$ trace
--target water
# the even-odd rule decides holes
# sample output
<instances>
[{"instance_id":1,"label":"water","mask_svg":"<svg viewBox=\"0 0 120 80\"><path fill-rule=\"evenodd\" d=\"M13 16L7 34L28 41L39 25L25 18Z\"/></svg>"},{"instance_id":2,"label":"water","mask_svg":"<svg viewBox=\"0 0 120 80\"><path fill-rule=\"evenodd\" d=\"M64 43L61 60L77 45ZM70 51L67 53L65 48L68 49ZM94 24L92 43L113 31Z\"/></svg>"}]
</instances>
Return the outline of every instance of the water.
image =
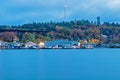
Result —
<instances>
[{"instance_id":1,"label":"water","mask_svg":"<svg viewBox=\"0 0 120 80\"><path fill-rule=\"evenodd\" d=\"M71 49L67 49L65 50L1 50L0 53L0 80L120 80L120 49Z\"/></svg>"}]
</instances>

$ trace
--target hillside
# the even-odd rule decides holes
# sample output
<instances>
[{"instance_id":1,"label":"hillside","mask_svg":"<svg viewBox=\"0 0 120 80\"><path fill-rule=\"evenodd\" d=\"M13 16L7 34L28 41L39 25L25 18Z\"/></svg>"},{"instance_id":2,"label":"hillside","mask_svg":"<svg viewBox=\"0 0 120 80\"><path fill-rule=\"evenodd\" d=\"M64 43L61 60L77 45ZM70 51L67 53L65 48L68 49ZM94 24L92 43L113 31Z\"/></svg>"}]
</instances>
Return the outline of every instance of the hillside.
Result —
<instances>
[{"instance_id":1,"label":"hillside","mask_svg":"<svg viewBox=\"0 0 120 80\"><path fill-rule=\"evenodd\" d=\"M33 23L25 24L17 26L1 25L0 24L0 29L6 29L23 30L41 30L46 31L44 30L49 30L49 32L43 33L32 33L24 32L26 33L14 32L0 32L0 40L10 42L12 42L14 38L17 38L21 41L19 42L24 42L22 43L29 41L37 42L44 41L54 40L63 39L78 41L81 40L89 40L87 41L94 39L99 40L99 42L106 43L120 43L120 24L116 23L112 23L104 22L103 24L97 25L96 24L96 23L88 21L89 20L74 20L76 21L64 22L55 22L39 23L35 23L35 22Z\"/></svg>"}]
</instances>

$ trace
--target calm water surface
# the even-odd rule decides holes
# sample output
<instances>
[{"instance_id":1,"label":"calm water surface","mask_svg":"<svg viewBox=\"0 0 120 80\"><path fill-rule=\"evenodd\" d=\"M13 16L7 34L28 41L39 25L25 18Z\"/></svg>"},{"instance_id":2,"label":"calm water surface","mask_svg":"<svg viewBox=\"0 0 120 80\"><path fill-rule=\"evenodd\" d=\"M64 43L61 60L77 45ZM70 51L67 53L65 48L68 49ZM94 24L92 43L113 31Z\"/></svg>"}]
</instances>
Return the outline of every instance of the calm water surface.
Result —
<instances>
[{"instance_id":1,"label":"calm water surface","mask_svg":"<svg viewBox=\"0 0 120 80\"><path fill-rule=\"evenodd\" d=\"M120 49L73 49L69 49L65 50L0 50L0 80L120 80Z\"/></svg>"}]
</instances>

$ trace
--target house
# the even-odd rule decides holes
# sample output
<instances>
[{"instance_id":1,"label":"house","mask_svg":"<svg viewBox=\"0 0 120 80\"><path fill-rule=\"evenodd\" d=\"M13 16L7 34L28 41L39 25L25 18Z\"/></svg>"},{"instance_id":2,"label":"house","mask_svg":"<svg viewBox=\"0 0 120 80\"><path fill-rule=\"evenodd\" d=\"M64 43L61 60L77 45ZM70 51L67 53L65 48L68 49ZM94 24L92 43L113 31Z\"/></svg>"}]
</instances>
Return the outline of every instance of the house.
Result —
<instances>
[{"instance_id":1,"label":"house","mask_svg":"<svg viewBox=\"0 0 120 80\"><path fill-rule=\"evenodd\" d=\"M9 42L8 47L13 49L17 49L21 47L20 43L16 43L18 42L14 43L10 43Z\"/></svg>"},{"instance_id":2,"label":"house","mask_svg":"<svg viewBox=\"0 0 120 80\"><path fill-rule=\"evenodd\" d=\"M0 41L0 49L3 49L8 48L8 43L6 42Z\"/></svg>"},{"instance_id":3,"label":"house","mask_svg":"<svg viewBox=\"0 0 120 80\"><path fill-rule=\"evenodd\" d=\"M19 41L19 40L16 36L13 40L13 43L18 43Z\"/></svg>"},{"instance_id":4,"label":"house","mask_svg":"<svg viewBox=\"0 0 120 80\"><path fill-rule=\"evenodd\" d=\"M39 48L45 48L45 46L44 42L41 42L38 44Z\"/></svg>"},{"instance_id":5,"label":"house","mask_svg":"<svg viewBox=\"0 0 120 80\"><path fill-rule=\"evenodd\" d=\"M25 43L25 48L36 48L37 44L33 42L29 42Z\"/></svg>"},{"instance_id":6,"label":"house","mask_svg":"<svg viewBox=\"0 0 120 80\"><path fill-rule=\"evenodd\" d=\"M77 44L79 43L75 41L63 40L55 40L51 41L45 42L45 46L49 48L72 48L72 46L74 47L75 46L76 48L76 45L72 45L75 44Z\"/></svg>"}]
</instances>

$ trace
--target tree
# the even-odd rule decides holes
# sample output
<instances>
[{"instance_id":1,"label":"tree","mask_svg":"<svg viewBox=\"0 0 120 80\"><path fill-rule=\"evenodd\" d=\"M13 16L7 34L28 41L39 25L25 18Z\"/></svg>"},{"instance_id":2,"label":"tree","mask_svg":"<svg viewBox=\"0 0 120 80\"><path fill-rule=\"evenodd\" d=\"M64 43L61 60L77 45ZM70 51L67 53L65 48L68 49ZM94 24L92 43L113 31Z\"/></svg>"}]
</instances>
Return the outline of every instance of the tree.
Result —
<instances>
[{"instance_id":1,"label":"tree","mask_svg":"<svg viewBox=\"0 0 120 80\"><path fill-rule=\"evenodd\" d=\"M5 33L0 33L0 40L8 42L12 42L13 40L16 36L14 32L3 32Z\"/></svg>"},{"instance_id":2,"label":"tree","mask_svg":"<svg viewBox=\"0 0 120 80\"><path fill-rule=\"evenodd\" d=\"M22 37L21 42L24 43L31 41L31 42L35 42L35 35L31 34L33 33L26 33L28 32L24 33Z\"/></svg>"}]
</instances>

